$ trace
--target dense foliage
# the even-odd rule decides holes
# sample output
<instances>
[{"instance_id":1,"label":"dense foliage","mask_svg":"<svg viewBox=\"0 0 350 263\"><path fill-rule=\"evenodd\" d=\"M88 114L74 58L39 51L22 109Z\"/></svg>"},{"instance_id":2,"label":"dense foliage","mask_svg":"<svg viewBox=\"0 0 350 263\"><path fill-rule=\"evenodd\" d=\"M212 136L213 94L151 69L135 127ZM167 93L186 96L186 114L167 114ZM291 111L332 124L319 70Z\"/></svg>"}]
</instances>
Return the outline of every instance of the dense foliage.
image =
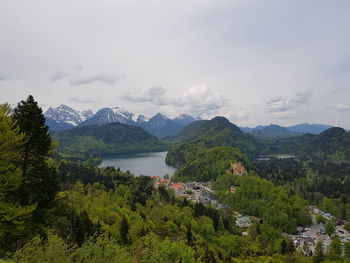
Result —
<instances>
[{"instance_id":1,"label":"dense foliage","mask_svg":"<svg viewBox=\"0 0 350 263\"><path fill-rule=\"evenodd\" d=\"M174 175L174 180L191 181L208 181L215 180L217 176L226 173L232 162L242 162L244 166L248 167L250 163L249 159L236 148L225 146L215 147L208 149L191 144L185 144L177 148L170 150L166 157L166 162L179 168Z\"/></svg>"},{"instance_id":2,"label":"dense foliage","mask_svg":"<svg viewBox=\"0 0 350 263\"><path fill-rule=\"evenodd\" d=\"M219 200L229 206L223 209L192 202L182 198L176 198L174 192L162 186L155 188L153 179L146 176L135 177L130 173L111 168L98 168L60 159L51 159L54 145L47 131L41 111L31 95L26 101L22 101L11 116L7 104L0 107L0 262L46 262L55 263L84 262L107 263L141 262L145 263L182 262L309 262L313 260L295 251L292 241L282 231L293 233L297 225L307 225L309 221L305 200L289 193L285 188L253 175L239 177L225 171L232 161L240 161L248 168L253 168L245 155L236 148L228 146L211 147L217 144L196 143L180 146L180 150L169 153L168 160L180 166L178 178L217 179L214 185ZM335 237L327 253L318 252L313 261L348 262L350 247L348 243L343 244ZM257 216L249 229L236 227L236 212ZM115 141L107 126L105 135L98 139L122 147L127 140L119 139ZM331 208L335 199L326 199L323 204ZM234 194L229 191L232 185L238 188ZM90 126L92 136L94 128ZM130 141L133 135L130 131ZM243 236L243 231L249 235Z\"/></svg>"},{"instance_id":3,"label":"dense foliage","mask_svg":"<svg viewBox=\"0 0 350 263\"><path fill-rule=\"evenodd\" d=\"M241 213L255 216L262 219L264 223L266 223L274 228L284 232L295 233L297 226L305 226L311 224L311 220L309 216L309 211L306 206L306 201L295 195L289 195L283 187L278 187L266 180L255 176L243 176L223 175L218 178L214 185L217 198L222 202L228 205L233 209ZM231 186L237 187L237 191L234 194L229 191Z\"/></svg>"},{"instance_id":4,"label":"dense foliage","mask_svg":"<svg viewBox=\"0 0 350 263\"><path fill-rule=\"evenodd\" d=\"M139 127L118 123L110 123L100 126L94 125L75 128L75 129L57 132L52 132L53 139L58 141L59 143L58 151L61 157L73 159L74 161L74 157L82 159L97 156L109 156L124 153L142 152L153 151L158 151L164 149L164 145L155 136L151 135Z\"/></svg>"},{"instance_id":5,"label":"dense foliage","mask_svg":"<svg viewBox=\"0 0 350 263\"><path fill-rule=\"evenodd\" d=\"M230 146L239 148L242 152L252 157L257 154L257 149L256 144L254 139L251 135L243 133L237 126L233 124L223 117L216 117L211 120L207 120L197 121L190 124L180 131L176 137L173 137L166 140L169 143L177 145L185 144L189 143L194 144L206 148L210 148L218 146Z\"/></svg>"},{"instance_id":6,"label":"dense foliage","mask_svg":"<svg viewBox=\"0 0 350 263\"><path fill-rule=\"evenodd\" d=\"M286 153L293 154L308 159L316 159L334 161L339 162L350 161L350 132L347 132L343 129L334 127L326 130L318 135L308 134L281 139L263 141L262 144L263 153L267 154Z\"/></svg>"},{"instance_id":7,"label":"dense foliage","mask_svg":"<svg viewBox=\"0 0 350 263\"><path fill-rule=\"evenodd\" d=\"M340 218L350 220L350 163L337 163L319 160L304 161L292 158L293 159L273 159L269 161L263 161L254 163L254 170L261 176L277 184L285 186L290 192L298 195L310 201L312 204L321 206L325 210Z\"/></svg>"}]
</instances>

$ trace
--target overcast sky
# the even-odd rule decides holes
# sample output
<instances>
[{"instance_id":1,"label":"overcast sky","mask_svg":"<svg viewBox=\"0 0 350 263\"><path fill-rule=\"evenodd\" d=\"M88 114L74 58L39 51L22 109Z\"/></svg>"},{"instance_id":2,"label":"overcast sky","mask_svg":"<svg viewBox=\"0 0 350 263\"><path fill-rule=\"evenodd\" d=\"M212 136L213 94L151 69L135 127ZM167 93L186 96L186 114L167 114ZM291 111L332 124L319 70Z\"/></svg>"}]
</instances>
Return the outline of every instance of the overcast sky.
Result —
<instances>
[{"instance_id":1,"label":"overcast sky","mask_svg":"<svg viewBox=\"0 0 350 263\"><path fill-rule=\"evenodd\" d=\"M350 0L344 0L196 0L124 0L0 0L0 102L16 103L31 93L43 108L64 104L80 110L89 109L96 110L103 107L121 106L136 114L152 115L161 112L171 117L181 113L186 113L207 118L217 115L227 116L233 123L250 126L272 123L286 125L304 122L329 124L350 128Z\"/></svg>"}]
</instances>

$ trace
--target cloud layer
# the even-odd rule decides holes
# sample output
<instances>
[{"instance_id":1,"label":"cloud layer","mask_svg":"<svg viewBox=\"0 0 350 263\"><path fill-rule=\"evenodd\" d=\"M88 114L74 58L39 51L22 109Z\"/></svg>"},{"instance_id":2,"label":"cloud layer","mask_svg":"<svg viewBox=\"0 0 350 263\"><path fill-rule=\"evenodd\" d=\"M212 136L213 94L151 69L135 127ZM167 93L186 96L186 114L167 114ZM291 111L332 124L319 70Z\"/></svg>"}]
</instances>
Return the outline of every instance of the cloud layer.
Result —
<instances>
[{"instance_id":1,"label":"cloud layer","mask_svg":"<svg viewBox=\"0 0 350 263\"><path fill-rule=\"evenodd\" d=\"M312 92L309 90L306 90L298 92L291 98L278 97L270 100L266 103L268 108L269 112L277 113L281 113L290 111L307 104L312 96Z\"/></svg>"},{"instance_id":2,"label":"cloud layer","mask_svg":"<svg viewBox=\"0 0 350 263\"><path fill-rule=\"evenodd\" d=\"M248 0L188 0L166 1L85 0L36 1L2 0L0 11L0 80L1 100L16 103L31 93L42 104L53 106L66 103L81 110L88 108L96 109L112 106L122 106L136 113L152 114L161 111L176 115L185 112L197 115L225 115L238 124L250 126L273 123L286 125L304 122L317 122L350 128L350 120L346 104L350 95L350 50L349 17L350 1L340 0L336 3L324 0L284 0ZM1 73L11 73L11 78Z\"/></svg>"},{"instance_id":3,"label":"cloud layer","mask_svg":"<svg viewBox=\"0 0 350 263\"><path fill-rule=\"evenodd\" d=\"M156 86L145 89L141 89L134 94L125 93L122 97L122 99L132 102L141 103L147 103L158 106L164 106L169 107L173 110L198 116L206 117L220 114L229 115L228 107L232 109L235 108L231 99L218 92L214 92L205 85L198 85L190 88L183 93L175 97L172 97L167 94L167 90L160 86Z\"/></svg>"},{"instance_id":4,"label":"cloud layer","mask_svg":"<svg viewBox=\"0 0 350 263\"><path fill-rule=\"evenodd\" d=\"M337 110L341 112L350 111L350 104L338 104L336 108L337 108Z\"/></svg>"}]
</instances>

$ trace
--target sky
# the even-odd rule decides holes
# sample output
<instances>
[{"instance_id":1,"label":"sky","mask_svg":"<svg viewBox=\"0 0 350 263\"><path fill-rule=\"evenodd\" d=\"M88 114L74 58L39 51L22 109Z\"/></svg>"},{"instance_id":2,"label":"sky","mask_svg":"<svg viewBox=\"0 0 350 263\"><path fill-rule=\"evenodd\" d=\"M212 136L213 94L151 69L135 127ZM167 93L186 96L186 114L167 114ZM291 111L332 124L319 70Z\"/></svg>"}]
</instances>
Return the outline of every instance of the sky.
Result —
<instances>
[{"instance_id":1,"label":"sky","mask_svg":"<svg viewBox=\"0 0 350 263\"><path fill-rule=\"evenodd\" d=\"M306 122L326 124L350 128L350 1L346 0L189 0L21 0L0 0L0 103L6 102L14 104L32 94L44 109L64 104L79 110L91 109L95 111L101 108L119 106L137 114L151 116L159 112L171 117L184 113L205 118L221 115L242 126L251 126L269 124L289 125Z\"/></svg>"}]
</instances>

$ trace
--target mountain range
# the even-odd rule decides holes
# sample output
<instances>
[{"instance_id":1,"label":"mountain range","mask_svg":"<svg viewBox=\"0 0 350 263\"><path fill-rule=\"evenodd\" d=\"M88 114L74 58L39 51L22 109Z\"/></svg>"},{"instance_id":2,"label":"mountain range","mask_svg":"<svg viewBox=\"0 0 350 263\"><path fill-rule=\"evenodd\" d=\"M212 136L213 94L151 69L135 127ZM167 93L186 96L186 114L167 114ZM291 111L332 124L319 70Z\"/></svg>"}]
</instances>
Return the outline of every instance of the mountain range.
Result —
<instances>
[{"instance_id":1,"label":"mountain range","mask_svg":"<svg viewBox=\"0 0 350 263\"><path fill-rule=\"evenodd\" d=\"M72 129L76 127L81 127L91 125L103 125L109 123L119 123L137 126L160 138L176 135L184 126L202 118L195 118L186 114L182 114L172 119L160 113L155 115L149 119L143 115L139 115L135 121L134 114L121 107L103 108L94 113L90 110L84 111L78 111L65 105L61 105L56 108L50 107L45 113L46 123L52 131L60 131Z\"/></svg>"},{"instance_id":2,"label":"mountain range","mask_svg":"<svg viewBox=\"0 0 350 263\"><path fill-rule=\"evenodd\" d=\"M61 105L55 108L50 107L45 113L46 123L52 131L59 131L72 129L76 127L81 127L91 125L103 125L109 123L119 123L137 126L160 138L175 136L181 129L194 122L202 119L198 117L196 118L186 114L182 114L174 118L169 118L163 114L159 113L150 118L143 115L136 116L132 113L121 107L103 108L99 110L95 113L91 110L81 111L76 110L65 105ZM332 126L327 125L302 123L297 125L285 127L273 124L268 126L259 125L254 128L246 127L239 127L241 131L252 134L255 138L280 138L287 137L309 133L312 134L319 134Z\"/></svg>"},{"instance_id":3,"label":"mountain range","mask_svg":"<svg viewBox=\"0 0 350 263\"><path fill-rule=\"evenodd\" d=\"M267 126L259 125L254 128L246 127L239 127L243 132L252 134L255 138L278 138L287 137L305 134L313 134L317 135L328 129L333 126L321 124L315 124L303 123L298 125L290 126L285 127L273 124Z\"/></svg>"}]
</instances>

